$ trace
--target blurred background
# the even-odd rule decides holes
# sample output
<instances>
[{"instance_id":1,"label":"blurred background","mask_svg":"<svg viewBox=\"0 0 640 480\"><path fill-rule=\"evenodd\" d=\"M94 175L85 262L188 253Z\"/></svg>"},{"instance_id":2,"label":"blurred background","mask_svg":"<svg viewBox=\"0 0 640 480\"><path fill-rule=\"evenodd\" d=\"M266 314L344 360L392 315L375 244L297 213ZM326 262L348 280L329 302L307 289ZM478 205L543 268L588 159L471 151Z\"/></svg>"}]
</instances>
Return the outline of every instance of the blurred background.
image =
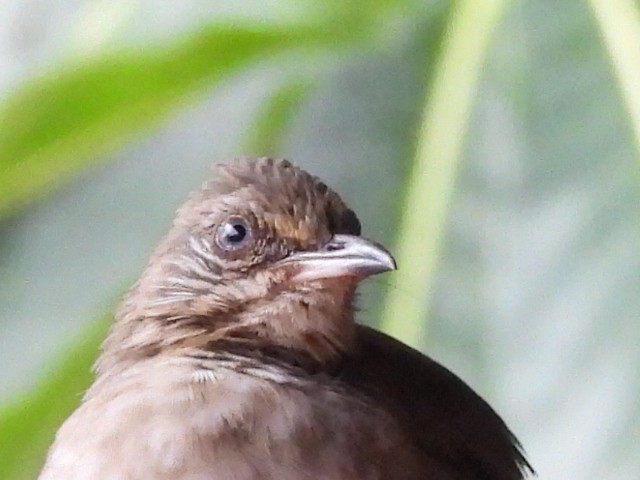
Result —
<instances>
[{"instance_id":1,"label":"blurred background","mask_svg":"<svg viewBox=\"0 0 640 480\"><path fill-rule=\"evenodd\" d=\"M0 468L2 480L34 479L55 431L91 380L90 367L119 297L134 280L188 192L208 178L210 165L242 154L285 156L327 180L360 215L366 236L377 239L396 253L401 273L374 278L362 291L360 321L378 326L421 349L460 375L499 411L522 442L541 479L640 479L640 100L640 3L633 0L421 0L246 0L239 2L196 0L3 0L0 4Z\"/></svg>"}]
</instances>

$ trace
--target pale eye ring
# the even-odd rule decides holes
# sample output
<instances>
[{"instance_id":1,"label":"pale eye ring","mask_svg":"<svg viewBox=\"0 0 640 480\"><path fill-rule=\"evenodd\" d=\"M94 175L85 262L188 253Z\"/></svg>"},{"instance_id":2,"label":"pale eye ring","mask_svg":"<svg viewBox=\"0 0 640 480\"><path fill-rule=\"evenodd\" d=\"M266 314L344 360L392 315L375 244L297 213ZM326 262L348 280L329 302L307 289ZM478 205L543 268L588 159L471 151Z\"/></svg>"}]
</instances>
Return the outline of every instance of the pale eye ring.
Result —
<instances>
[{"instance_id":1,"label":"pale eye ring","mask_svg":"<svg viewBox=\"0 0 640 480\"><path fill-rule=\"evenodd\" d=\"M216 241L219 247L227 251L231 251L238 250L246 246L251 240L251 229L248 223L242 217L232 217L223 222L219 227L216 234Z\"/></svg>"}]
</instances>

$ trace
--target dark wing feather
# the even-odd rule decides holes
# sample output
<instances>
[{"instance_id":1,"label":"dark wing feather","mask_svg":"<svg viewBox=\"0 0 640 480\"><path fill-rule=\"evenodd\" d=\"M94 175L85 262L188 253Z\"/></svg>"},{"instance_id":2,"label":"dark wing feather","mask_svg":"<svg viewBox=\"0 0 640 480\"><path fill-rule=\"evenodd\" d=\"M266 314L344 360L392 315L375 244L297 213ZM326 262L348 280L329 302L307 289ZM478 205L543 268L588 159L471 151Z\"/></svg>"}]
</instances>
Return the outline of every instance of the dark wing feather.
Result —
<instances>
[{"instance_id":1,"label":"dark wing feather","mask_svg":"<svg viewBox=\"0 0 640 480\"><path fill-rule=\"evenodd\" d=\"M398 341L380 332L360 325L358 329L359 352L342 366L341 376L345 382L363 391L385 407L401 424L406 433L428 464L440 464L452 473L449 478L488 480L520 480L533 470L526 460L517 440L503 421L490 406L457 376L428 357Z\"/></svg>"}]
</instances>

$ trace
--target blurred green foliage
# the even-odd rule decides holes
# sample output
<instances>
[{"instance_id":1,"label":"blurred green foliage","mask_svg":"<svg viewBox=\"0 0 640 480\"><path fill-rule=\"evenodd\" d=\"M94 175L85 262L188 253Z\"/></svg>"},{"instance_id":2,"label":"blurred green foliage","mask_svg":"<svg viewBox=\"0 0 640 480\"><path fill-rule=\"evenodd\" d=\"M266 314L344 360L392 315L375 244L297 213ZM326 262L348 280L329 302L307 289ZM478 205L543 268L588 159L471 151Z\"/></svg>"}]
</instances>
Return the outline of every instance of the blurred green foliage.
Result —
<instances>
[{"instance_id":1,"label":"blurred green foliage","mask_svg":"<svg viewBox=\"0 0 640 480\"><path fill-rule=\"evenodd\" d=\"M121 144L142 129L147 129L185 101L184 97L211 86L243 67L283 51L304 48L339 48L341 36L324 28L308 25L277 30L218 26L207 28L171 45L145 52L110 53L79 65L70 65L59 71L35 80L14 94L0 112L0 180L4 186L0 202L0 215L8 213L15 203L32 201L87 165L97 154Z\"/></svg>"},{"instance_id":2,"label":"blurred green foliage","mask_svg":"<svg viewBox=\"0 0 640 480\"><path fill-rule=\"evenodd\" d=\"M34 478L42 465L43 454L53 441L55 431L70 413L77 407L83 392L91 382L93 377L89 365L96 356L99 346L106 333L110 318L106 318L90 325L83 337L83 341L62 354L56 364L52 375L45 377L36 390L27 395L20 396L13 404L0 408L0 438L2 442L0 453L0 474L7 479L27 479Z\"/></svg>"},{"instance_id":3,"label":"blurred green foliage","mask_svg":"<svg viewBox=\"0 0 640 480\"><path fill-rule=\"evenodd\" d=\"M132 139L168 118L172 112L195 101L202 92L267 65L295 67L257 111L242 140L244 149L259 155L295 150L305 136L294 132L306 121L306 134L315 137L328 156L340 137L322 120L349 115L339 109L350 102L369 113L356 118L371 127L366 141L387 143L400 158L384 193L403 218L386 220L397 240L402 276L392 280L383 326L413 345L425 346L426 321L407 323L404 318L425 318L432 292L437 290L437 267L466 235L457 235L450 247L445 244L451 224L450 209L461 162L471 144L489 160L504 137L487 133L496 143L488 146L465 135L471 122L484 126L487 96L478 94L478 85L499 65L507 79L488 86L507 90L521 81L542 97L557 95L558 116L566 115L567 94L557 94L552 83L530 86L523 71L525 53L506 40L492 53L495 38L506 38L526 22L547 22L537 4L522 8L524 17L502 23L513 2L494 0L459 0L455 2L421 2L403 1L352 2L330 1L305 4L309 13L289 23L212 25L169 42L142 50L107 51L81 63L65 65L23 85L0 106L0 217L17 216L48 195ZM99 320L49 368L49 375L32 391L0 409L0 478L8 480L34 478L58 425L79 401L79 394L91 381L89 370L107 322ZM628 86L640 70L640 64L625 64L624 49L639 50L640 26L632 22L627 37L605 42L598 68L605 71L614 60L628 129L640 139L637 100ZM545 109L514 87L515 117L506 120L497 114L492 118L524 130L512 134L527 137L521 144L544 150L558 123L546 122ZM628 21L620 13L639 10L632 0L600 2L591 1L595 21L587 32L592 41L600 27L604 39L611 39L611 23ZM535 58L572 67L584 43L580 38L555 56L537 52ZM358 99L367 90L366 79L395 73L393 91ZM467 261L448 262L452 277L467 283ZM550 25L548 42L562 35L566 25ZM323 92L327 101L306 117L304 113ZM588 103L590 92L584 85L579 91L580 99ZM466 183L479 190L481 181ZM581 157L582 152L568 152L569 157ZM545 64L531 78L545 73ZM580 72L573 71L577 82L581 82ZM297 140L286 141L292 131ZM336 64L345 68L335 75Z\"/></svg>"}]
</instances>

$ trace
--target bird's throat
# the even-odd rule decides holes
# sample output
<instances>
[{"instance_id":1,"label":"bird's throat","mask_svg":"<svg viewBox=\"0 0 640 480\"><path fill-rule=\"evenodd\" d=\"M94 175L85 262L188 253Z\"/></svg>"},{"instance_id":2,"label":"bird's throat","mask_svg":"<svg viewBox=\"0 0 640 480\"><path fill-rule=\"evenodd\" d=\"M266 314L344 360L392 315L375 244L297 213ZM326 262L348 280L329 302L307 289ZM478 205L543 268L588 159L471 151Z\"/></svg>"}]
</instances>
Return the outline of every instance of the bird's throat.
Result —
<instances>
[{"instance_id":1,"label":"bird's throat","mask_svg":"<svg viewBox=\"0 0 640 480\"><path fill-rule=\"evenodd\" d=\"M333 364L345 355L353 346L355 334L354 305L355 282L334 280L315 283L296 290L281 293L270 301L253 305L239 315L237 326L229 328L236 333L244 331L279 347L301 352L321 363Z\"/></svg>"},{"instance_id":2,"label":"bird's throat","mask_svg":"<svg viewBox=\"0 0 640 480\"><path fill-rule=\"evenodd\" d=\"M215 313L211 316L186 316L182 318L164 317L136 317L125 315L117 320L103 346L103 353L98 363L98 371L105 371L117 365L130 364L154 355L180 355L198 350L208 351L243 350L249 352L275 351L284 359L309 358L316 368L330 368L341 360L353 347L355 335L354 307L355 281L347 279L325 281L308 284L289 290L281 290L272 296L247 303L240 308Z\"/></svg>"}]
</instances>

